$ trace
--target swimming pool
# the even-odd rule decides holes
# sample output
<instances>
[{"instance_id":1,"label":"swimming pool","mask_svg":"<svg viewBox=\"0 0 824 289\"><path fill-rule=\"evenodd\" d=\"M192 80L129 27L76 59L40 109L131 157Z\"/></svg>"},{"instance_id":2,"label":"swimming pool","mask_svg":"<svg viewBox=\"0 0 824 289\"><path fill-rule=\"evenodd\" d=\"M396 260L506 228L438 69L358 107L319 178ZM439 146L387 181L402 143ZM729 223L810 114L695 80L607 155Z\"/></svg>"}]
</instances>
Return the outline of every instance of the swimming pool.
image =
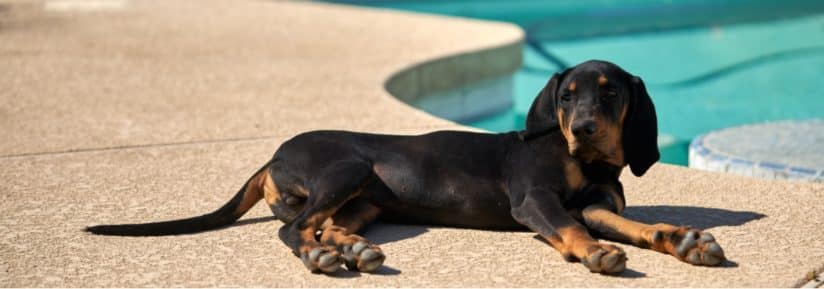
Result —
<instances>
[{"instance_id":1,"label":"swimming pool","mask_svg":"<svg viewBox=\"0 0 824 289\"><path fill-rule=\"evenodd\" d=\"M457 120L469 125L495 131L509 131L523 128L525 115L533 99L552 73L589 59L608 60L643 78L658 111L662 162L686 165L688 144L695 136L714 130L731 126L775 120L824 118L824 1L723 1L689 0L684 1L634 0L612 1L600 0L533 1L335 1L371 6L512 22L522 27L527 32L527 42L524 48L524 64L514 76L513 106L481 119Z\"/></svg>"}]
</instances>

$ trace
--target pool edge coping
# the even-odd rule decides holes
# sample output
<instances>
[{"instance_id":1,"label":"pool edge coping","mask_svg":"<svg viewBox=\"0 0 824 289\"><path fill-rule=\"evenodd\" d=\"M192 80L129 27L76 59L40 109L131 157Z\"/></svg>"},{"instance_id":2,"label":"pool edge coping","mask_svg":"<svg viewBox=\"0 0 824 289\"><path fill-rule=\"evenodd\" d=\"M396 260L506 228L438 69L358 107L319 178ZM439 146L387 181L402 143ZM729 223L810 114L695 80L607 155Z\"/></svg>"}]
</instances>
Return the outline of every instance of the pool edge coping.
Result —
<instances>
[{"instance_id":1,"label":"pool edge coping","mask_svg":"<svg viewBox=\"0 0 824 289\"><path fill-rule=\"evenodd\" d=\"M498 43L487 46L422 59L402 67L386 76L382 85L385 92L394 98L420 111L427 112L414 104L416 100L443 92L509 75L515 72L522 66L523 56L522 51L525 39L525 32L519 27L513 24L505 22L483 20L486 23L507 26L518 34L512 35L513 39L506 40L502 43ZM449 18L450 16L436 15ZM479 129L473 127L466 128ZM454 120L444 119L448 121Z\"/></svg>"},{"instance_id":2,"label":"pool edge coping","mask_svg":"<svg viewBox=\"0 0 824 289\"><path fill-rule=\"evenodd\" d=\"M714 130L700 135L696 137L690 142L688 150L689 168L710 171L714 171L759 178L764 179L776 179L792 181L824 182L824 168L819 169L797 166L770 161L745 159L733 156L723 152L709 148L705 143L705 139L709 136L729 130L745 127L750 127L774 123L795 123L808 121L812 120L782 120L778 121L767 121L735 126ZM767 172L772 177L767 177L758 171Z\"/></svg>"}]
</instances>

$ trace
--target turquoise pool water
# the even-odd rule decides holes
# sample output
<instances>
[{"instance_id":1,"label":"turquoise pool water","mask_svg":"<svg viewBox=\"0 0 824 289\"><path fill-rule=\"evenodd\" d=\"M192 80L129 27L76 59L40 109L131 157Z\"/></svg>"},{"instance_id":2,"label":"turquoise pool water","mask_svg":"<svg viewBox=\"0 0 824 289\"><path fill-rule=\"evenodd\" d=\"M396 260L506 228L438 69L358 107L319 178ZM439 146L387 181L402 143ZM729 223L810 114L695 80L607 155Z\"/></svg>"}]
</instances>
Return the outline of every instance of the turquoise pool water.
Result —
<instances>
[{"instance_id":1,"label":"turquoise pool water","mask_svg":"<svg viewBox=\"0 0 824 289\"><path fill-rule=\"evenodd\" d=\"M774 120L824 118L824 1L655 1L627 0L621 1L562 0L548 1L344 1L355 4L513 22L527 31L523 66L514 76L514 106L500 113L480 119L460 121L470 125L494 131L508 131L523 128L525 115L536 94L554 72L589 59L601 59L613 62L644 79L658 111L662 162L686 165L688 143L697 135L725 127Z\"/></svg>"}]
</instances>

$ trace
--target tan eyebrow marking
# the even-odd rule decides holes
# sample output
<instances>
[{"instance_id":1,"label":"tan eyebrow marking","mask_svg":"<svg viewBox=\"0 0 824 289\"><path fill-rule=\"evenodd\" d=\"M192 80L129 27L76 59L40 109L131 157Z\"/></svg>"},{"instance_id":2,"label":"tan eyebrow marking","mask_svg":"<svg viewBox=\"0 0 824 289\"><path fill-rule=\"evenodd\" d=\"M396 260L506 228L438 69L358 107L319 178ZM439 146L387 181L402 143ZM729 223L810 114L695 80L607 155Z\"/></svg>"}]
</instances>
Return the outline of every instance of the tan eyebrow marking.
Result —
<instances>
[{"instance_id":1,"label":"tan eyebrow marking","mask_svg":"<svg viewBox=\"0 0 824 289\"><path fill-rule=\"evenodd\" d=\"M573 82L569 84L569 90L571 91L575 91L577 86L576 83L577 82Z\"/></svg>"},{"instance_id":2,"label":"tan eyebrow marking","mask_svg":"<svg viewBox=\"0 0 824 289\"><path fill-rule=\"evenodd\" d=\"M608 79L603 75L600 75L598 79L598 84L600 85L604 85L608 83Z\"/></svg>"}]
</instances>

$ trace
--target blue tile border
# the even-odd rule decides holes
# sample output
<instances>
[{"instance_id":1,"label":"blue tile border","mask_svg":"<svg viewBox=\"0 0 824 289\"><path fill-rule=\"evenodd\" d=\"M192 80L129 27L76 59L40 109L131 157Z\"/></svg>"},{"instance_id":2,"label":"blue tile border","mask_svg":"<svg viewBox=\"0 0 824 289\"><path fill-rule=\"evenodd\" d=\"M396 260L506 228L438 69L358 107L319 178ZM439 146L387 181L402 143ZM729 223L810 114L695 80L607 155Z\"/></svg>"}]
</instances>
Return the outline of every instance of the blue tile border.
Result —
<instances>
[{"instance_id":1,"label":"blue tile border","mask_svg":"<svg viewBox=\"0 0 824 289\"><path fill-rule=\"evenodd\" d=\"M767 161L759 161L740 158L713 151L705 145L705 139L708 136L726 129L722 129L695 137L691 142L689 146L690 162L688 167L706 170L727 172L742 175L750 175L764 178L777 179L804 180L824 183L824 168L817 169L804 167L796 167L785 164Z\"/></svg>"},{"instance_id":2,"label":"blue tile border","mask_svg":"<svg viewBox=\"0 0 824 289\"><path fill-rule=\"evenodd\" d=\"M730 158L722 155L711 153L705 156L711 160L719 162L725 162Z\"/></svg>"},{"instance_id":3,"label":"blue tile border","mask_svg":"<svg viewBox=\"0 0 824 289\"><path fill-rule=\"evenodd\" d=\"M819 172L813 169L804 168L796 167L790 167L789 170L792 173L811 177L815 177L818 173Z\"/></svg>"},{"instance_id":4,"label":"blue tile border","mask_svg":"<svg viewBox=\"0 0 824 289\"><path fill-rule=\"evenodd\" d=\"M759 166L759 168L772 170L779 171L785 171L788 167L788 166L771 162L760 162L758 166Z\"/></svg>"},{"instance_id":5,"label":"blue tile border","mask_svg":"<svg viewBox=\"0 0 824 289\"><path fill-rule=\"evenodd\" d=\"M747 166L754 166L755 164L754 162L747 160L736 158L730 158L730 162L733 164Z\"/></svg>"},{"instance_id":6,"label":"blue tile border","mask_svg":"<svg viewBox=\"0 0 824 289\"><path fill-rule=\"evenodd\" d=\"M689 147L689 150L694 152L701 156L705 156L709 154L710 152L706 147L705 148L703 143L704 139L704 135L697 136L699 137L694 138Z\"/></svg>"}]
</instances>

